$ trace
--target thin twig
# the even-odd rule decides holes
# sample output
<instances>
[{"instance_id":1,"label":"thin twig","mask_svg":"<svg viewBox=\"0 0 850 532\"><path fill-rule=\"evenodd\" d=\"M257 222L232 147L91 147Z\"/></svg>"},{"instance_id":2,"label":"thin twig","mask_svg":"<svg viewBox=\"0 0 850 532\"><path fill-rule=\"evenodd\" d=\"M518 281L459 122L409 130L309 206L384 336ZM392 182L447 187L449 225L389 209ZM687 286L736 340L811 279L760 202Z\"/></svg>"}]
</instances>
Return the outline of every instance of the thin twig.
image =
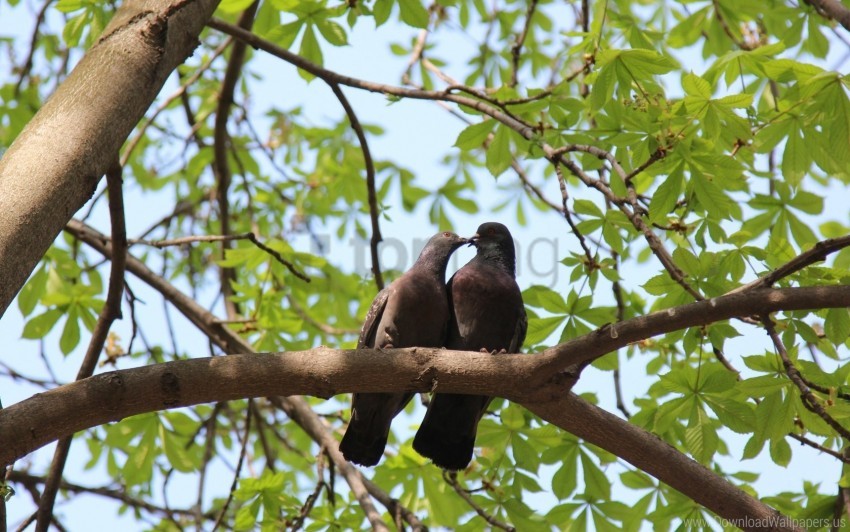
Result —
<instances>
[{"instance_id":1,"label":"thin twig","mask_svg":"<svg viewBox=\"0 0 850 532\"><path fill-rule=\"evenodd\" d=\"M813 448L819 451L834 457L845 463L850 464L850 458L841 453L823 446L805 437L795 433L788 433L788 436L798 441L802 444Z\"/></svg>"},{"instance_id":2,"label":"thin twig","mask_svg":"<svg viewBox=\"0 0 850 532\"><path fill-rule=\"evenodd\" d=\"M24 81L29 75L32 69L40 32L40 28L45 19L46 13L53 0L47 0L42 6L37 15L35 25L32 34L28 54L23 66L20 69L20 74L13 93L16 98L19 96L21 87Z\"/></svg>"},{"instance_id":3,"label":"thin twig","mask_svg":"<svg viewBox=\"0 0 850 532\"><path fill-rule=\"evenodd\" d=\"M821 418L840 435L846 440L850 440L850 432L827 413L820 401L806 384L803 379L799 371L790 359L783 343L776 331L773 322L769 316L764 316L763 321L765 328L773 343L777 353L781 359L787 375L799 390L800 392L803 405L809 410Z\"/></svg>"},{"instance_id":4,"label":"thin twig","mask_svg":"<svg viewBox=\"0 0 850 532\"><path fill-rule=\"evenodd\" d=\"M616 402L616 406L627 420L632 416L625 405L621 384L619 364L619 351L617 352L618 360L618 367L614 370L613 374ZM622 292L622 288L619 281L612 281L612 290L616 303L616 318L617 322L622 322L625 318L625 304ZM615 271L619 271L619 255L616 251L612 251L611 253Z\"/></svg>"},{"instance_id":5,"label":"thin twig","mask_svg":"<svg viewBox=\"0 0 850 532\"><path fill-rule=\"evenodd\" d=\"M816 243L812 248L800 254L791 260L770 273L752 282L737 288L729 292L730 294L755 289L771 287L774 283L815 263L825 260L827 256L846 247L850 246L850 236L828 239Z\"/></svg>"},{"instance_id":6,"label":"thin twig","mask_svg":"<svg viewBox=\"0 0 850 532\"><path fill-rule=\"evenodd\" d=\"M511 87L516 87L518 80L518 75L519 65L522 48L529 32L531 26L531 22L537 6L538 0L530 0L528 3L525 22L522 30L514 45L511 47L512 66L510 84Z\"/></svg>"},{"instance_id":7,"label":"thin twig","mask_svg":"<svg viewBox=\"0 0 850 532\"><path fill-rule=\"evenodd\" d=\"M237 240L248 240L256 246L270 255L287 268L292 274L306 282L311 282L310 277L296 269L294 264L282 257L280 253L261 242L254 233L249 233L225 235L201 235L182 237L174 239L151 241L134 239L129 241L130 244L142 244L160 248L185 245L197 242L219 242Z\"/></svg>"},{"instance_id":8,"label":"thin twig","mask_svg":"<svg viewBox=\"0 0 850 532\"><path fill-rule=\"evenodd\" d=\"M560 166L556 164L555 169L559 184L562 196L562 202L563 208L562 213L575 236L577 237L587 260L586 268L590 269L595 267L597 263L586 242L584 237L572 219L571 212L568 207L567 203L568 199L568 194L566 186L566 181Z\"/></svg>"},{"instance_id":9,"label":"thin twig","mask_svg":"<svg viewBox=\"0 0 850 532\"><path fill-rule=\"evenodd\" d=\"M850 517L850 489L839 485L835 503L831 528L830 527L831 532L839 532L843 527L843 525L846 521L846 517Z\"/></svg>"},{"instance_id":10,"label":"thin twig","mask_svg":"<svg viewBox=\"0 0 850 532\"><path fill-rule=\"evenodd\" d=\"M153 504L147 500L133 497L124 491L106 487L90 487L68 482L63 480L60 484L61 490L76 493L97 495L118 501L137 510L142 510L153 514L171 518L175 516L186 517L192 517L192 510L186 509L174 509L161 507ZM36 476L26 472L12 471L8 481L25 486L37 486L46 483L46 477ZM204 514L205 519L211 519L210 514Z\"/></svg>"},{"instance_id":11,"label":"thin twig","mask_svg":"<svg viewBox=\"0 0 850 532\"><path fill-rule=\"evenodd\" d=\"M216 199L219 213L220 233L226 236L230 234L230 207L229 190L232 179L232 173L228 162L227 149L230 139L227 129L231 106L233 105L236 86L244 63L247 47L245 41L237 40L232 49L220 90L214 125L214 157L212 167L216 180ZM235 269L223 265L220 269L221 292L224 300L225 310L229 319L239 316L239 307L233 299L234 294L232 285L236 278ZM255 0L241 15L236 26L249 32L253 24L259 1ZM228 241L223 241L220 258L224 259L230 246Z\"/></svg>"},{"instance_id":12,"label":"thin twig","mask_svg":"<svg viewBox=\"0 0 850 532\"><path fill-rule=\"evenodd\" d=\"M366 184L372 233L370 241L370 246L372 265L372 270L377 288L380 291L385 287L379 261L378 246L382 240L379 221L379 217L375 178L376 178L374 164L364 131L350 103L337 83L326 81L343 107L352 127L357 135L363 154L366 173Z\"/></svg>"},{"instance_id":13,"label":"thin twig","mask_svg":"<svg viewBox=\"0 0 850 532\"><path fill-rule=\"evenodd\" d=\"M249 404L249 406L253 411L258 436L262 446L266 460L266 466L270 471L274 472L276 471L275 462L275 455L270 446L264 430L265 422L255 401Z\"/></svg>"},{"instance_id":14,"label":"thin twig","mask_svg":"<svg viewBox=\"0 0 850 532\"><path fill-rule=\"evenodd\" d=\"M303 526L304 522L311 512L323 489L327 489L327 485L324 480L324 457L326 453L325 449L321 448L317 456L316 467L317 465L317 483L312 493L307 498L301 508L298 516L291 524L290 530L294 532L298 530Z\"/></svg>"},{"instance_id":15,"label":"thin twig","mask_svg":"<svg viewBox=\"0 0 850 532\"><path fill-rule=\"evenodd\" d=\"M204 425L206 430L204 449L202 460L202 465L199 472L198 489L198 493L195 506L195 517L199 531L203 529L202 513L204 490L208 466L212 458L215 447L215 442L218 414L221 410L221 403L216 403L212 414ZM188 444L192 445L195 441L196 436L189 439Z\"/></svg>"},{"instance_id":16,"label":"thin twig","mask_svg":"<svg viewBox=\"0 0 850 532\"><path fill-rule=\"evenodd\" d=\"M249 407L246 412L246 416L244 434L240 453L230 490L227 498L212 528L213 532L217 530L221 524L233 499L236 488L237 490L238 483L245 457L247 453L247 444L249 439L252 416L252 410L249 405L254 399L248 399Z\"/></svg>"},{"instance_id":17,"label":"thin twig","mask_svg":"<svg viewBox=\"0 0 850 532\"><path fill-rule=\"evenodd\" d=\"M489 514L479 505L474 501L469 493L465 489L461 488L457 481L457 472L451 472L443 471L443 479L453 488L455 492L469 504L477 514L483 518L486 522L492 526L508 532L515 532L515 528L498 520L496 517Z\"/></svg>"},{"instance_id":18,"label":"thin twig","mask_svg":"<svg viewBox=\"0 0 850 532\"><path fill-rule=\"evenodd\" d=\"M347 329L335 327L318 321L309 314L291 295L287 295L286 297L293 311L301 318L312 326L326 334L334 336L340 336L359 333L359 329Z\"/></svg>"}]
</instances>

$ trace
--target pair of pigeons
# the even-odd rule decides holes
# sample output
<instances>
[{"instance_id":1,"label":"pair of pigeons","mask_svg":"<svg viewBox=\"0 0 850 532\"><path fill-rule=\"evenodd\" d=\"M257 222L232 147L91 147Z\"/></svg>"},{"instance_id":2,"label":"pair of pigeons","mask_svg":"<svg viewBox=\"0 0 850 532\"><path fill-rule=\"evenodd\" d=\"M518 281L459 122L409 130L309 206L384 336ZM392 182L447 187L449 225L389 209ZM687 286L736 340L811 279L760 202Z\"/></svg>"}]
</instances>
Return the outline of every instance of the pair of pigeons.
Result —
<instances>
[{"instance_id":1,"label":"pair of pigeons","mask_svg":"<svg viewBox=\"0 0 850 532\"><path fill-rule=\"evenodd\" d=\"M515 279L515 251L512 237L506 226L490 221L481 225L473 237L466 239L450 232L439 233L430 239L411 269L379 293L373 302L360 333L358 348L444 347L453 350L518 353L526 335L527 321L521 294ZM467 467L472 458L477 426L490 401L491 397L461 394L435 393L413 443L414 449L440 467L449 470L461 470ZM351 419L340 445L340 450L348 461L368 466L376 465L384 452L392 420L412 398L413 393L355 393L353 397ZM455 273L447 284L444 280L449 256L465 243L477 248L477 256Z\"/></svg>"}]
</instances>

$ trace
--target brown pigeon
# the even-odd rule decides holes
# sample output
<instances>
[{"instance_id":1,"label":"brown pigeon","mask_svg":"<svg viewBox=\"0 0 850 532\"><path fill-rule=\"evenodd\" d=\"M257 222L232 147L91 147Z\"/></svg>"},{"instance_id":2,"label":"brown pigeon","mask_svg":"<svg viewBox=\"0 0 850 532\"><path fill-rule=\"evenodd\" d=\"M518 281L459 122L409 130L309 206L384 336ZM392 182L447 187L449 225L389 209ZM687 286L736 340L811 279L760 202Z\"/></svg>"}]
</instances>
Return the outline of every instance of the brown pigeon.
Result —
<instances>
[{"instance_id":1,"label":"brown pigeon","mask_svg":"<svg viewBox=\"0 0 850 532\"><path fill-rule=\"evenodd\" d=\"M443 347L445 341L450 314L445 281L445 274L450 254L468 241L451 232L442 232L432 237L425 246L413 266L403 275L381 291L373 301L360 333L357 348ZM355 393L353 397L351 419L340 444L340 450L348 461L367 466L377 465L384 451L393 418L402 410L412 397L413 393Z\"/></svg>"},{"instance_id":2,"label":"brown pigeon","mask_svg":"<svg viewBox=\"0 0 850 532\"><path fill-rule=\"evenodd\" d=\"M481 225L469 243L477 247L477 256L455 273L447 285L452 314L445 348L457 350L517 353L526 337L527 319L520 290L515 280L515 251L512 237L506 226L490 221ZM477 426L492 397L461 394L436 393L432 399L421 426L415 436L413 446L418 453L432 460L437 466L449 470L461 470L467 467L472 458Z\"/></svg>"}]
</instances>

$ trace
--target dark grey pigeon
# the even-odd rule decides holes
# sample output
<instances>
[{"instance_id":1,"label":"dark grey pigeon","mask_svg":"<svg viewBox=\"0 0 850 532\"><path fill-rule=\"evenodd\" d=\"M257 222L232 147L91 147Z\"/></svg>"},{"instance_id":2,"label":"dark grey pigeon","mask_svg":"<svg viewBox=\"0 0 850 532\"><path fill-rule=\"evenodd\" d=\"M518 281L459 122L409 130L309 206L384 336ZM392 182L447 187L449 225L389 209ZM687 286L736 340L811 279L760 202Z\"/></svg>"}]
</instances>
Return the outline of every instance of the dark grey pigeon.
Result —
<instances>
[{"instance_id":1,"label":"dark grey pigeon","mask_svg":"<svg viewBox=\"0 0 850 532\"><path fill-rule=\"evenodd\" d=\"M527 319L520 290L515 280L515 251L512 237L507 227L499 223L490 222L481 225L469 244L477 246L477 255L451 278L447 286L452 313L446 345L447 349L458 350L517 353L526 337ZM449 470L461 470L467 467L472 458L477 426L492 397L458 394L436 393L432 398L422 424L415 436L413 446L418 453L432 460L436 466Z\"/></svg>"},{"instance_id":2,"label":"dark grey pigeon","mask_svg":"<svg viewBox=\"0 0 850 532\"><path fill-rule=\"evenodd\" d=\"M373 301L360 333L357 348L443 347L445 341L450 314L445 281L445 274L450 254L468 241L451 232L442 232L432 237L423 249L414 265L403 275L381 291ZM412 397L413 393L355 393L353 397L351 419L340 444L340 450L348 461L367 466L377 465L384 451L392 420L402 410Z\"/></svg>"}]
</instances>

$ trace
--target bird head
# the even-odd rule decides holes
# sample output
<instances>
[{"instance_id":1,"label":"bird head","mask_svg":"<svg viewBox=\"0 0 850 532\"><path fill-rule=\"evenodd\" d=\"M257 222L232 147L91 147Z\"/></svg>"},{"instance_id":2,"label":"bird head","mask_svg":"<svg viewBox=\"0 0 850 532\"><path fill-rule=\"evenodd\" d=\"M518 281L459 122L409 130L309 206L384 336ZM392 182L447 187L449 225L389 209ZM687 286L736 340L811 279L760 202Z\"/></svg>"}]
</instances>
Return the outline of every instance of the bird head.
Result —
<instances>
[{"instance_id":1,"label":"bird head","mask_svg":"<svg viewBox=\"0 0 850 532\"><path fill-rule=\"evenodd\" d=\"M468 239L469 245L477 247L477 255L487 262L496 262L502 264L513 274L515 267L515 249L513 239L510 232L506 226L497 222L488 222L480 225L476 233Z\"/></svg>"},{"instance_id":2,"label":"bird head","mask_svg":"<svg viewBox=\"0 0 850 532\"><path fill-rule=\"evenodd\" d=\"M509 247L513 250L513 239L507 227L501 223L495 222L487 222L480 225L476 233L467 240L470 246L474 246L479 249L486 248L502 248Z\"/></svg>"},{"instance_id":3,"label":"bird head","mask_svg":"<svg viewBox=\"0 0 850 532\"><path fill-rule=\"evenodd\" d=\"M427 257L436 257L440 263L445 259L446 261L453 251L457 249L463 245L468 243L468 239L462 237L452 232L446 231L438 233L431 237L422 250L420 255L420 259Z\"/></svg>"}]
</instances>

